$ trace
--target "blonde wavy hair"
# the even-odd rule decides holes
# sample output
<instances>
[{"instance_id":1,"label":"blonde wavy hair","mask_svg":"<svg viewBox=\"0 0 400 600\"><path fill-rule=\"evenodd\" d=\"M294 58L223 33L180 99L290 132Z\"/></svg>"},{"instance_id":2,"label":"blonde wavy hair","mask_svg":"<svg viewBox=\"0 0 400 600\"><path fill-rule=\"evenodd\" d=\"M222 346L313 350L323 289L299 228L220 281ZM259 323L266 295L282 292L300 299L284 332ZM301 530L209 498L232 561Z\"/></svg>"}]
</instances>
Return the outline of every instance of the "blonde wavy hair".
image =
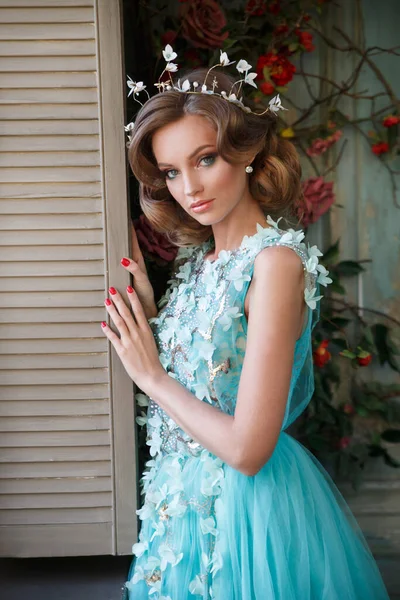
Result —
<instances>
[{"instance_id":1,"label":"blonde wavy hair","mask_svg":"<svg viewBox=\"0 0 400 600\"><path fill-rule=\"evenodd\" d=\"M247 113L239 107L216 95L192 94L172 90L157 94L149 99L138 112L128 151L128 157L133 172L139 183L139 198L141 209L155 230L166 235L169 241L178 246L186 246L203 243L212 235L212 228L201 224L184 211L171 195L167 186L165 176L158 167L152 148L152 137L157 130L188 115L202 116L211 123L217 134L217 153L227 162L234 164L255 158L252 164L254 170L249 177L249 187L252 197L258 201L265 214L288 216L295 215L295 208L301 196L301 168L298 154L293 144L276 134L276 116L267 112L264 116ZM229 92L235 80L224 72L212 70L206 84L209 89L215 76L218 85L217 90ZM198 81L201 85L207 74L207 69L199 68L179 75L181 80Z\"/></svg>"}]
</instances>

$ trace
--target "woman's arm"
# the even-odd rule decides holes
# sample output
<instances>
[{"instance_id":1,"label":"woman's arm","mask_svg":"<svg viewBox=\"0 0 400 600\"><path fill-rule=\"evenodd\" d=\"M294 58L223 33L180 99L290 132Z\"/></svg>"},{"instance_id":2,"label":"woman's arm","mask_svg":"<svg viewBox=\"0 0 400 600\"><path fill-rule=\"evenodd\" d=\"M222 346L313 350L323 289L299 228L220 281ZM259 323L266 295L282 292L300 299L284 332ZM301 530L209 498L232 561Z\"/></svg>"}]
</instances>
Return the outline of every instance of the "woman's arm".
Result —
<instances>
[{"instance_id":1,"label":"woman's arm","mask_svg":"<svg viewBox=\"0 0 400 600\"><path fill-rule=\"evenodd\" d=\"M283 247L274 247L261 250L255 261L249 308L248 333L245 356L239 386L237 403L234 416L229 415L206 403L201 402L180 383L166 374L153 381L146 392L187 434L225 462L247 475L254 475L265 464L272 454L279 437L289 391L295 343L301 329L304 310L304 275L301 260L291 249Z\"/></svg>"}]
</instances>

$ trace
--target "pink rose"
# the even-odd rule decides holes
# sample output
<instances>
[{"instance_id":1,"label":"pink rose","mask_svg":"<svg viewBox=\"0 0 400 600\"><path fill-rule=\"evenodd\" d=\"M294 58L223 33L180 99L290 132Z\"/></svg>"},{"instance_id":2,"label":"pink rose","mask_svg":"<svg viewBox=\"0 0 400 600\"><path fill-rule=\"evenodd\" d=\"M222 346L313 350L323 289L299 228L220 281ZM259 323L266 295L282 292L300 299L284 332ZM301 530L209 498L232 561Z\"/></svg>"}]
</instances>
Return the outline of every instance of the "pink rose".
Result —
<instances>
[{"instance_id":1,"label":"pink rose","mask_svg":"<svg viewBox=\"0 0 400 600\"><path fill-rule=\"evenodd\" d=\"M311 157L317 157L325 152L341 138L343 134L341 130L338 130L332 134L325 139L321 138L315 138L312 143L310 147L306 149L307 155Z\"/></svg>"},{"instance_id":2,"label":"pink rose","mask_svg":"<svg viewBox=\"0 0 400 600\"><path fill-rule=\"evenodd\" d=\"M157 232L152 228L150 223L143 213L139 218L134 221L134 225L139 245L144 255L149 255L157 261L157 257L169 262L175 258L178 251L178 247L171 244L163 234Z\"/></svg>"},{"instance_id":3,"label":"pink rose","mask_svg":"<svg viewBox=\"0 0 400 600\"><path fill-rule=\"evenodd\" d=\"M325 182L322 176L318 177L311 177L303 182L303 200L302 204L298 206L297 210L298 218L301 219L302 224L306 227L310 224L316 222L323 214L327 212L335 200L335 196L333 192L333 182Z\"/></svg>"},{"instance_id":4,"label":"pink rose","mask_svg":"<svg viewBox=\"0 0 400 600\"><path fill-rule=\"evenodd\" d=\"M214 0L190 0L181 4L182 36L189 41L196 47L203 48L220 48L224 40L228 37L229 33L221 31L226 25L226 18L219 4Z\"/></svg>"}]
</instances>

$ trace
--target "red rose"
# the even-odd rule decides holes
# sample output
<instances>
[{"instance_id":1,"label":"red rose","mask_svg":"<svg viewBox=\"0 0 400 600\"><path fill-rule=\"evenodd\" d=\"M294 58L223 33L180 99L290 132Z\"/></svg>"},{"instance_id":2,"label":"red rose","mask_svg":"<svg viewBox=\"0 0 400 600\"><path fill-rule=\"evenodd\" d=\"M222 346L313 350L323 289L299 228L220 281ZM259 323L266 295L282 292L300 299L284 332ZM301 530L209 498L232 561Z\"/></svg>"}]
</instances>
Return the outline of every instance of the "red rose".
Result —
<instances>
[{"instance_id":1,"label":"red rose","mask_svg":"<svg viewBox=\"0 0 400 600\"><path fill-rule=\"evenodd\" d=\"M134 221L134 225L139 245L144 255L150 255L157 261L157 257L169 262L175 258L178 250L178 247L170 243L164 235L155 231L143 213L139 218Z\"/></svg>"},{"instance_id":2,"label":"red rose","mask_svg":"<svg viewBox=\"0 0 400 600\"><path fill-rule=\"evenodd\" d=\"M390 115L383 120L383 125L386 127L390 127L398 124L399 122L400 124L400 117L396 116Z\"/></svg>"},{"instance_id":3,"label":"red rose","mask_svg":"<svg viewBox=\"0 0 400 600\"><path fill-rule=\"evenodd\" d=\"M280 13L281 9L280 3L279 0L275 0L277 1L270 2L268 6L268 11L270 14L277 15Z\"/></svg>"},{"instance_id":4,"label":"red rose","mask_svg":"<svg viewBox=\"0 0 400 600\"><path fill-rule=\"evenodd\" d=\"M264 83L260 84L259 88L263 94L268 95L270 95L274 93L275 89L273 85L271 83L267 82L262 82Z\"/></svg>"},{"instance_id":5,"label":"red rose","mask_svg":"<svg viewBox=\"0 0 400 600\"><path fill-rule=\"evenodd\" d=\"M372 360L372 354L363 352L365 353L362 353L367 355L359 356L356 357L357 361L357 363L361 366L368 366Z\"/></svg>"},{"instance_id":6,"label":"red rose","mask_svg":"<svg viewBox=\"0 0 400 600\"><path fill-rule=\"evenodd\" d=\"M323 367L331 358L331 354L327 349L328 343L329 345L329 340L323 340L317 348L313 353L314 364L319 367Z\"/></svg>"},{"instance_id":7,"label":"red rose","mask_svg":"<svg viewBox=\"0 0 400 600\"><path fill-rule=\"evenodd\" d=\"M313 37L311 33L303 31L297 30L295 32L296 36L297 35L299 42L304 48L307 52L311 52L311 51L315 50L315 45L311 42L313 41Z\"/></svg>"},{"instance_id":8,"label":"red rose","mask_svg":"<svg viewBox=\"0 0 400 600\"><path fill-rule=\"evenodd\" d=\"M278 86L284 86L293 79L293 74L296 70L295 66L287 60L284 56L271 52L265 55L261 55L258 60L256 68L258 78L263 78L263 71L264 67L268 67L270 76L274 83Z\"/></svg>"},{"instance_id":9,"label":"red rose","mask_svg":"<svg viewBox=\"0 0 400 600\"><path fill-rule=\"evenodd\" d=\"M284 24L283 24L276 27L273 32L273 36L277 37L285 34L288 33L289 29L288 25Z\"/></svg>"},{"instance_id":10,"label":"red rose","mask_svg":"<svg viewBox=\"0 0 400 600\"><path fill-rule=\"evenodd\" d=\"M345 414L352 415L356 412L355 411L354 407L350 404L345 404L343 407L343 411Z\"/></svg>"},{"instance_id":11,"label":"red rose","mask_svg":"<svg viewBox=\"0 0 400 600\"><path fill-rule=\"evenodd\" d=\"M333 182L328 182L324 181L323 176L317 177L310 177L302 183L303 197L303 202L297 207L298 215L305 228L310 224L316 222L321 216L327 212L335 200L335 195L333 191Z\"/></svg>"},{"instance_id":12,"label":"red rose","mask_svg":"<svg viewBox=\"0 0 400 600\"><path fill-rule=\"evenodd\" d=\"M248 0L248 1L245 8L245 13L251 16L261 16L266 12L266 8L267 8L265 0Z\"/></svg>"},{"instance_id":13,"label":"red rose","mask_svg":"<svg viewBox=\"0 0 400 600\"><path fill-rule=\"evenodd\" d=\"M182 4L180 10L182 22L182 36L189 41L196 47L203 48L220 48L224 40L228 37L229 33L221 31L226 25L226 18L221 8L215 0L190 0Z\"/></svg>"},{"instance_id":14,"label":"red rose","mask_svg":"<svg viewBox=\"0 0 400 600\"><path fill-rule=\"evenodd\" d=\"M371 149L374 154L379 156L380 155L388 152L389 150L389 144L385 142L379 142L375 144L373 144Z\"/></svg>"},{"instance_id":15,"label":"red rose","mask_svg":"<svg viewBox=\"0 0 400 600\"><path fill-rule=\"evenodd\" d=\"M338 443L338 448L343 450L344 449L350 444L351 438L349 437L341 437Z\"/></svg>"},{"instance_id":16,"label":"red rose","mask_svg":"<svg viewBox=\"0 0 400 600\"><path fill-rule=\"evenodd\" d=\"M177 37L177 32L176 32L172 30L167 30L161 37L161 41L164 46L173 44L175 40Z\"/></svg>"},{"instance_id":17,"label":"red rose","mask_svg":"<svg viewBox=\"0 0 400 600\"><path fill-rule=\"evenodd\" d=\"M202 59L199 53L199 51L194 48L189 48L185 50L184 54L185 62L187 62L193 67L201 66L203 63Z\"/></svg>"}]
</instances>

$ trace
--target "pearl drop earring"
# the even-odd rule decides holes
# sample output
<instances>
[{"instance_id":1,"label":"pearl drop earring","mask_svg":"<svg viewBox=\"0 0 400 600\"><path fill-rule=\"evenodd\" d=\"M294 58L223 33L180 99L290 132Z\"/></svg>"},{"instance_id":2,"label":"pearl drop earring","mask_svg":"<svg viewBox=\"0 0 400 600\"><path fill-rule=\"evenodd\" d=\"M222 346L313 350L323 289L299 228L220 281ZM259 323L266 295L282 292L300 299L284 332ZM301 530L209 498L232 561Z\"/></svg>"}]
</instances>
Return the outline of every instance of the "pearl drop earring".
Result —
<instances>
[{"instance_id":1,"label":"pearl drop earring","mask_svg":"<svg viewBox=\"0 0 400 600\"><path fill-rule=\"evenodd\" d=\"M252 173L253 171L253 167L251 165L247 165L245 169L246 173Z\"/></svg>"}]
</instances>

